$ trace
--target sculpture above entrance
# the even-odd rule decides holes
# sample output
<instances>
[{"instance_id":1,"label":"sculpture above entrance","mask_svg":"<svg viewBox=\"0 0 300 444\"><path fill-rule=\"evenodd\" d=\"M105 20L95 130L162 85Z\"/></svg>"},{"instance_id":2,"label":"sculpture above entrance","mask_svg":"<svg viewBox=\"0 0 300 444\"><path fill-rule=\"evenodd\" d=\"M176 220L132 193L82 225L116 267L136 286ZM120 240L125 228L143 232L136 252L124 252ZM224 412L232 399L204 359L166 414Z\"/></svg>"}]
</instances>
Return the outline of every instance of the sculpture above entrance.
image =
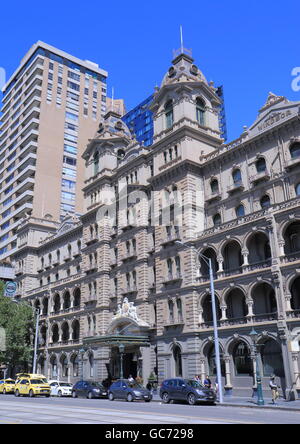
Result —
<instances>
[{"instance_id":1,"label":"sculpture above entrance","mask_svg":"<svg viewBox=\"0 0 300 444\"><path fill-rule=\"evenodd\" d=\"M149 327L149 325L140 318L138 317L137 313L137 309L134 304L134 302L129 302L128 298L126 297L125 297L122 304L118 304L118 310L116 314L112 319L112 324L114 324L115 325L119 323L117 321L131 320L139 326L142 327Z\"/></svg>"}]
</instances>

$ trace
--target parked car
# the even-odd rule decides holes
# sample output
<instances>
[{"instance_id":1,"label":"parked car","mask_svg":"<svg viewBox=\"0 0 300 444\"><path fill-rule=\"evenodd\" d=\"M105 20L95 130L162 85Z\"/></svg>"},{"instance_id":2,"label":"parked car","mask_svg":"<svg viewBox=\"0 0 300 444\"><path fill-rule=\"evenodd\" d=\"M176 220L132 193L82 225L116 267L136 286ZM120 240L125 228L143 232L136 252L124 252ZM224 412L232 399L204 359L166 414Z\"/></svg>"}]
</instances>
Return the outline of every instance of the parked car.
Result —
<instances>
[{"instance_id":1,"label":"parked car","mask_svg":"<svg viewBox=\"0 0 300 444\"><path fill-rule=\"evenodd\" d=\"M100 383L95 381L79 381L73 386L72 391L72 396L73 398L82 397L91 399L96 398L106 398L108 397L108 393L106 388Z\"/></svg>"},{"instance_id":2,"label":"parked car","mask_svg":"<svg viewBox=\"0 0 300 444\"><path fill-rule=\"evenodd\" d=\"M216 393L212 390L205 387L202 384L195 380L189 379L176 378L163 381L163 382L160 388L160 396L165 405L171 401L187 401L190 405L194 405L199 402L204 402L212 404L215 404L216 398Z\"/></svg>"},{"instance_id":3,"label":"parked car","mask_svg":"<svg viewBox=\"0 0 300 444\"><path fill-rule=\"evenodd\" d=\"M110 386L108 394L109 400L113 401L115 399L124 399L130 402L137 400L143 400L146 402L150 402L152 399L152 395L150 391L141 385L135 382L131 382L128 380L122 379L124 380L117 380Z\"/></svg>"},{"instance_id":4,"label":"parked car","mask_svg":"<svg viewBox=\"0 0 300 444\"><path fill-rule=\"evenodd\" d=\"M51 396L55 396L59 397L66 396L72 396L72 390L73 386L71 383L63 382L64 381L51 380L49 382L51 389Z\"/></svg>"},{"instance_id":5,"label":"parked car","mask_svg":"<svg viewBox=\"0 0 300 444\"><path fill-rule=\"evenodd\" d=\"M31 377L20 377L16 380L15 389L15 393L14 391L16 397L23 396L28 396L32 397L37 396L43 396L50 397L51 390L50 385L46 382L46 378L41 379L32 374Z\"/></svg>"},{"instance_id":6,"label":"parked car","mask_svg":"<svg viewBox=\"0 0 300 444\"><path fill-rule=\"evenodd\" d=\"M15 387L15 380L8 378L10 379L1 380L0 383L0 393L5 394L14 393Z\"/></svg>"}]
</instances>

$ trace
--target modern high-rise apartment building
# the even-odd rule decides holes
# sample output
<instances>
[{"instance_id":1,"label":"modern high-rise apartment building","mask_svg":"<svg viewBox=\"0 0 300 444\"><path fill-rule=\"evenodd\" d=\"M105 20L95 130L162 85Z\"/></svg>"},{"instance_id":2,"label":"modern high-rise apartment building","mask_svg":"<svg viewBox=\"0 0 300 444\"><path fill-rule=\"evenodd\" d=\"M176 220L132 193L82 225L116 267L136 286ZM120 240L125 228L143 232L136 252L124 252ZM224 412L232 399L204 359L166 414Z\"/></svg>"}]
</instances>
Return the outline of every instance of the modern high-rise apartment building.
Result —
<instances>
[{"instance_id":1,"label":"modern high-rise apartment building","mask_svg":"<svg viewBox=\"0 0 300 444\"><path fill-rule=\"evenodd\" d=\"M101 119L106 111L106 86L107 72L99 68L98 64L81 60L40 41L38 41L27 53L3 89L0 144L0 260L9 257L16 249L16 232L20 219L27 213L39 218L47 217L58 220L68 213L83 213L83 206L84 163L81 156L89 138L93 137Z\"/></svg>"}]
</instances>

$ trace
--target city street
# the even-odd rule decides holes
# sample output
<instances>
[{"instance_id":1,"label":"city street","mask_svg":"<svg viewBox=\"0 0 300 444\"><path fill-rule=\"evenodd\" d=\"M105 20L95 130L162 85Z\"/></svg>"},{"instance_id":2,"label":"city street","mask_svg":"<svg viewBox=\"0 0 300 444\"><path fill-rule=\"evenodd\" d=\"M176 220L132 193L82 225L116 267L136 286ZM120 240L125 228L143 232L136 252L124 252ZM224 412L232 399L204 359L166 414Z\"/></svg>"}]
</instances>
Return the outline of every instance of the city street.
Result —
<instances>
[{"instance_id":1,"label":"city street","mask_svg":"<svg viewBox=\"0 0 300 444\"><path fill-rule=\"evenodd\" d=\"M65 398L37 398L33 399L25 398L16 398L12 396L0 397L0 424L170 424L246 424L299 424L300 420L299 412L268 410L263 411L253 408L210 406L201 405L195 406L190 406L183 404L177 404L163 405L158 402L147 403L131 403L118 401L110 402L106 400L92 400Z\"/></svg>"}]
</instances>

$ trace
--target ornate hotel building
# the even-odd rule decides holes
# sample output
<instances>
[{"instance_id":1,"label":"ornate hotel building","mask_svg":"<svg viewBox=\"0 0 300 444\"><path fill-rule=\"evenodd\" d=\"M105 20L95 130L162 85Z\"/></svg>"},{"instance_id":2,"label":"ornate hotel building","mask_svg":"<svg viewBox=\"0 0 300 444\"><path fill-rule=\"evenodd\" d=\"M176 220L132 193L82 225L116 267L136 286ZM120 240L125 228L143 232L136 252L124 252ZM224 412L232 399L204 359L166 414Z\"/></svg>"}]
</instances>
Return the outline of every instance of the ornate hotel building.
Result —
<instances>
[{"instance_id":1,"label":"ornate hotel building","mask_svg":"<svg viewBox=\"0 0 300 444\"><path fill-rule=\"evenodd\" d=\"M82 377L102 380L108 377L119 377L122 361L125 375L141 376L146 384L151 372L155 373L159 382L166 378L216 375L210 288L208 268L200 253L212 260L217 304L223 380L226 394L251 394L256 385L256 366L258 362L266 389L271 373L279 377L284 390L300 393L300 144L300 102L295 103L271 93L254 123L234 142L225 145L220 133L218 119L220 100L212 83L208 83L188 53L179 53L164 78L160 88L156 88L151 107L154 118L154 140L151 146L140 145L117 114L109 112L83 154L86 167L86 180L84 185L85 211L83 217L67 216L61 223L49 218L25 217L18 230L18 247L14 255L19 295L41 310L39 342L39 371L52 378L57 376L74 381ZM258 335L258 361L255 355L250 333L254 327Z\"/></svg>"}]
</instances>

